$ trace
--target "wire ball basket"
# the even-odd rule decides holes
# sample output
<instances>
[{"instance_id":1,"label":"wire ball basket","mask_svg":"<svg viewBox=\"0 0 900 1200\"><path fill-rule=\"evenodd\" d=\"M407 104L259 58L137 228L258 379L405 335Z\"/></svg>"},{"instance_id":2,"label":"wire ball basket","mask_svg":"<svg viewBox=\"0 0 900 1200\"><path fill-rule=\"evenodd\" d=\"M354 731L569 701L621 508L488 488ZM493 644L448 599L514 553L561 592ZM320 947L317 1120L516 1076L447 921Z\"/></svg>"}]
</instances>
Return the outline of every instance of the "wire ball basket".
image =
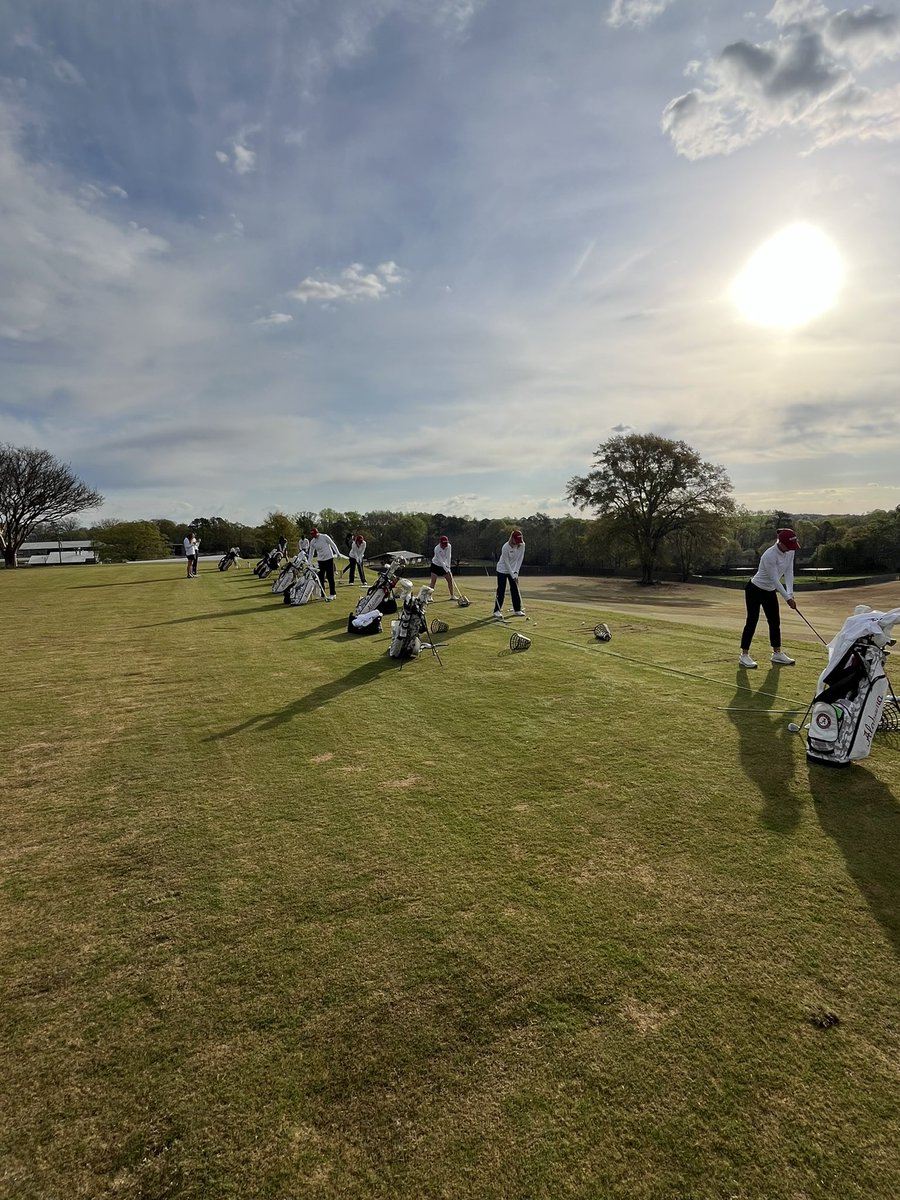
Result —
<instances>
[{"instance_id":1,"label":"wire ball basket","mask_svg":"<svg viewBox=\"0 0 900 1200\"><path fill-rule=\"evenodd\" d=\"M430 627L431 634L442 634L448 632L449 628L448 623L438 618L432 620Z\"/></svg>"},{"instance_id":2,"label":"wire ball basket","mask_svg":"<svg viewBox=\"0 0 900 1200\"><path fill-rule=\"evenodd\" d=\"M519 633L515 632L510 636L509 643L509 647L511 651L518 652L523 652L528 650L532 644L531 639Z\"/></svg>"},{"instance_id":3,"label":"wire ball basket","mask_svg":"<svg viewBox=\"0 0 900 1200\"><path fill-rule=\"evenodd\" d=\"M900 732L900 708L895 698L891 695L886 695L880 720L877 732Z\"/></svg>"},{"instance_id":4,"label":"wire ball basket","mask_svg":"<svg viewBox=\"0 0 900 1200\"><path fill-rule=\"evenodd\" d=\"M596 639L603 642L607 642L612 640L612 635L608 626L604 623L600 623L595 626L593 631Z\"/></svg>"}]
</instances>

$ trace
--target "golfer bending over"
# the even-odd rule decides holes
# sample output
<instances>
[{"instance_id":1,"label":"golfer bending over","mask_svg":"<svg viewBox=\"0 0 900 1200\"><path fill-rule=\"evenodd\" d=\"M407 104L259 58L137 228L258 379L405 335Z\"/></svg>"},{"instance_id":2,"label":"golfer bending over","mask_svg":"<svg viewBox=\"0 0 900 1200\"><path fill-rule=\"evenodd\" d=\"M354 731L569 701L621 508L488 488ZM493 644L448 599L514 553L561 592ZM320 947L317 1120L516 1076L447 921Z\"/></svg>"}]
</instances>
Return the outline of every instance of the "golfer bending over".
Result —
<instances>
[{"instance_id":1,"label":"golfer bending over","mask_svg":"<svg viewBox=\"0 0 900 1200\"><path fill-rule=\"evenodd\" d=\"M324 598L328 601L335 599L336 589L334 567L334 558L341 553L336 544L328 534L320 533L316 527L311 527L309 535L310 544L308 552L311 561L314 555L318 561L318 573L320 582L324 591L326 579L329 586L329 595Z\"/></svg>"},{"instance_id":2,"label":"golfer bending over","mask_svg":"<svg viewBox=\"0 0 900 1200\"><path fill-rule=\"evenodd\" d=\"M429 586L433 589L439 575L446 578L451 599L455 599L454 582L451 569L452 563L452 548L447 535L441 535L438 543L434 548L431 564L431 577Z\"/></svg>"},{"instance_id":3,"label":"golfer bending over","mask_svg":"<svg viewBox=\"0 0 900 1200\"><path fill-rule=\"evenodd\" d=\"M351 538L349 550L349 584L353 584L355 571L358 570L359 582L365 586L366 582L364 568L364 560L367 543L359 532Z\"/></svg>"},{"instance_id":4,"label":"golfer bending over","mask_svg":"<svg viewBox=\"0 0 900 1200\"><path fill-rule=\"evenodd\" d=\"M503 545L496 568L497 582L497 590L493 617L502 619L502 609L508 582L515 616L525 616L517 584L518 576L523 562L525 549L523 533L519 530L514 528L507 542Z\"/></svg>"},{"instance_id":5,"label":"golfer bending over","mask_svg":"<svg viewBox=\"0 0 900 1200\"><path fill-rule=\"evenodd\" d=\"M747 618L742 635L739 665L745 668L756 668L758 664L750 655L749 651L759 618L760 608L764 613L768 624L770 641L772 648L771 663L778 665L793 666L795 661L782 651L778 594L782 596L790 608L797 609L793 595L794 553L801 548L793 529L786 528L777 530L777 541L762 554L757 571L747 584L745 590Z\"/></svg>"}]
</instances>

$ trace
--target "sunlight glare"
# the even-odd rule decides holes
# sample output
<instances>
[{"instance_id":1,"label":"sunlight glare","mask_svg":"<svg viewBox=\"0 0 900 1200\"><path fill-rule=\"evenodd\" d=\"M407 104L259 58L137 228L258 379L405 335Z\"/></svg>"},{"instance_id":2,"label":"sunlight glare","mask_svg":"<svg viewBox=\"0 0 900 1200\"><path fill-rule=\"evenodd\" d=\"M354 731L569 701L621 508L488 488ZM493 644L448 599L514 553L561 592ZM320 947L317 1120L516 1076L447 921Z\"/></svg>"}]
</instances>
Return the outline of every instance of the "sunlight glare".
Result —
<instances>
[{"instance_id":1,"label":"sunlight glare","mask_svg":"<svg viewBox=\"0 0 900 1200\"><path fill-rule=\"evenodd\" d=\"M798 223L781 230L756 250L733 282L730 295L743 316L755 324L786 330L806 325L832 307L836 302L843 280L843 263L835 245L820 229L805 223Z\"/></svg>"}]
</instances>

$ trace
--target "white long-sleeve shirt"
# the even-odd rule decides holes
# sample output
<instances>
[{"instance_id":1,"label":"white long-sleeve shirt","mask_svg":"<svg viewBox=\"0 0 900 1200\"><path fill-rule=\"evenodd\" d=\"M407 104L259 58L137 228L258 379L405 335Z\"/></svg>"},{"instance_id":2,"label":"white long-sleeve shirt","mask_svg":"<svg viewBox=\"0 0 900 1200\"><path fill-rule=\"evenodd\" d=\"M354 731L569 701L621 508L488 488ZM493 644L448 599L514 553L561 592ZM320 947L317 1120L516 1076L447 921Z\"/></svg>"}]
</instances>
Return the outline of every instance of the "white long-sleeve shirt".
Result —
<instances>
[{"instance_id":1,"label":"white long-sleeve shirt","mask_svg":"<svg viewBox=\"0 0 900 1200\"><path fill-rule=\"evenodd\" d=\"M767 592L778 591L784 599L793 599L794 550L782 551L776 542L761 555L757 571L751 580L754 585ZM784 585L781 581L783 575Z\"/></svg>"},{"instance_id":2,"label":"white long-sleeve shirt","mask_svg":"<svg viewBox=\"0 0 900 1200\"><path fill-rule=\"evenodd\" d=\"M332 559L341 552L331 537L325 533L320 532L316 538L311 539L308 553L310 558L316 556L319 562L324 562Z\"/></svg>"},{"instance_id":3,"label":"white long-sleeve shirt","mask_svg":"<svg viewBox=\"0 0 900 1200\"><path fill-rule=\"evenodd\" d=\"M516 547L508 541L503 545L497 567L497 572L509 575L517 580L524 558L525 549L524 542Z\"/></svg>"},{"instance_id":4,"label":"white long-sleeve shirt","mask_svg":"<svg viewBox=\"0 0 900 1200\"><path fill-rule=\"evenodd\" d=\"M452 564L452 545L448 542L447 546L443 546L439 543L434 547L434 551L431 560L446 571L450 571Z\"/></svg>"},{"instance_id":5,"label":"white long-sleeve shirt","mask_svg":"<svg viewBox=\"0 0 900 1200\"><path fill-rule=\"evenodd\" d=\"M349 553L350 558L358 562L363 562L367 543L364 538L359 544L355 540L351 543Z\"/></svg>"}]
</instances>

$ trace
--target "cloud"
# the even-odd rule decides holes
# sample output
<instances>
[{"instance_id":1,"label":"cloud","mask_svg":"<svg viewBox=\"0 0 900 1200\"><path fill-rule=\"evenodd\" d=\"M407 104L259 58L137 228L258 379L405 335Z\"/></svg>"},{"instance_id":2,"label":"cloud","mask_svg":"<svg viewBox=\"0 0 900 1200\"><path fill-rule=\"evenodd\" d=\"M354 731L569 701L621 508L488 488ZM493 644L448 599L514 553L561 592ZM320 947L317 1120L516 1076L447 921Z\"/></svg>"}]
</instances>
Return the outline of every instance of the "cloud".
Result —
<instances>
[{"instance_id":1,"label":"cloud","mask_svg":"<svg viewBox=\"0 0 900 1200\"><path fill-rule=\"evenodd\" d=\"M126 289L143 268L168 251L166 240L136 225L120 226L91 211L91 201L107 194L93 185L83 185L73 196L49 170L25 162L17 148L17 129L11 113L0 105L0 193L4 198L4 219L0 226L0 258L4 265L4 286L0 291L0 330L6 339L29 342L55 337L81 319L86 296L95 289Z\"/></svg>"},{"instance_id":2,"label":"cloud","mask_svg":"<svg viewBox=\"0 0 900 1200\"><path fill-rule=\"evenodd\" d=\"M221 164L226 165L237 175L242 176L253 173L256 169L257 153L248 144L248 139L261 131L261 126L254 125L240 129L230 142L230 154L220 150L216 150L216 158Z\"/></svg>"},{"instance_id":3,"label":"cloud","mask_svg":"<svg viewBox=\"0 0 900 1200\"><path fill-rule=\"evenodd\" d=\"M305 304L309 302L330 303L381 299L402 282L403 276L395 261L387 261L368 273L361 263L353 263L343 270L337 280L306 278L292 291L288 293L289 297L300 301Z\"/></svg>"},{"instance_id":4,"label":"cloud","mask_svg":"<svg viewBox=\"0 0 900 1200\"><path fill-rule=\"evenodd\" d=\"M275 327L284 325L293 321L292 315L278 312L273 312L266 317L262 317L257 319L252 322L253 326L268 327Z\"/></svg>"},{"instance_id":5,"label":"cloud","mask_svg":"<svg viewBox=\"0 0 900 1200\"><path fill-rule=\"evenodd\" d=\"M675 0L613 0L610 9L607 19L607 23L614 27L629 25L640 27L646 26L669 7Z\"/></svg>"},{"instance_id":6,"label":"cloud","mask_svg":"<svg viewBox=\"0 0 900 1200\"><path fill-rule=\"evenodd\" d=\"M761 43L735 41L700 66L702 85L671 101L663 113L662 126L679 154L690 159L729 154L780 127L793 127L807 136L811 150L850 138L862 141L874 138L892 140L900 135L900 96L896 87L871 91L858 81L856 73L879 61L895 57L900 51L900 20L869 7L851 13L843 11L831 16L822 5L780 0L767 16L780 30L773 40Z\"/></svg>"}]
</instances>

